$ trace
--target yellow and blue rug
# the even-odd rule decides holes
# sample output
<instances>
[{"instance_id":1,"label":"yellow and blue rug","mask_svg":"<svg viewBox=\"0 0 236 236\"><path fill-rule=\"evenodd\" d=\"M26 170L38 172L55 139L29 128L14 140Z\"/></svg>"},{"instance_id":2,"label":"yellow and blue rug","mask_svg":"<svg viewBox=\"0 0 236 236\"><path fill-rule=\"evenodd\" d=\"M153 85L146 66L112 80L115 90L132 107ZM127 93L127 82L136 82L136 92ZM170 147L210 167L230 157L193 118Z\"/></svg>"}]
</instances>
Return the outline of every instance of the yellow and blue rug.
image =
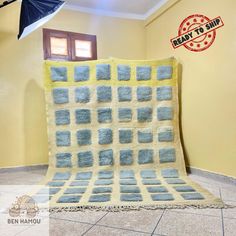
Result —
<instances>
[{"instance_id":1,"label":"yellow and blue rug","mask_svg":"<svg viewBox=\"0 0 236 236\"><path fill-rule=\"evenodd\" d=\"M50 201L50 207L73 210L77 210L89 208L114 210L147 208L152 209L169 207L170 208L191 206L200 207L223 207L223 203L187 177L180 138L179 121L178 86L178 62L173 58L156 61L138 61L114 59L80 62L45 62L45 85L47 108L50 164L46 179L42 182L49 187ZM42 188L36 195L41 198L45 192Z\"/></svg>"}]
</instances>

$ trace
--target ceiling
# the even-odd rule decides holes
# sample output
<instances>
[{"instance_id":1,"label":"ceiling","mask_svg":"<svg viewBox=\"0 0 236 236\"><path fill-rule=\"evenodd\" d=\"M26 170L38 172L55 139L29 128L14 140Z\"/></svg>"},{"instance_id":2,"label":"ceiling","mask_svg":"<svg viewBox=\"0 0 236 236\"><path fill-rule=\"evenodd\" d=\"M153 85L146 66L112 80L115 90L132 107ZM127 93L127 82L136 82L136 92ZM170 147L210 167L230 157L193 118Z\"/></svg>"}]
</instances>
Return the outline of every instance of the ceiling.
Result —
<instances>
[{"instance_id":1,"label":"ceiling","mask_svg":"<svg viewBox=\"0 0 236 236\"><path fill-rule=\"evenodd\" d=\"M66 6L64 6L68 9L81 11L86 12L95 13L105 15L115 16L119 17L128 18L145 19L157 10L169 0L65 0L66 2Z\"/></svg>"}]
</instances>

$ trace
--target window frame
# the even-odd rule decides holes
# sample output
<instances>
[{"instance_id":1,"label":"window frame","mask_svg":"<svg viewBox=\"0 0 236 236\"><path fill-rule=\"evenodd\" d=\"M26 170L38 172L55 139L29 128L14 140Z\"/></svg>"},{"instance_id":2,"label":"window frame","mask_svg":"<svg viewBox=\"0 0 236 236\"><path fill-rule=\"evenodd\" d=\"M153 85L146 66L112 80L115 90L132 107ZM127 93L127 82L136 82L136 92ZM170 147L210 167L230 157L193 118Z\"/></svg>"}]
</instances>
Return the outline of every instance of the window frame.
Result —
<instances>
[{"instance_id":1,"label":"window frame","mask_svg":"<svg viewBox=\"0 0 236 236\"><path fill-rule=\"evenodd\" d=\"M79 33L65 31L50 29L44 28L43 31L43 39L44 59L47 60L54 60L75 61L97 60L97 44L96 35L92 35ZM52 37L61 38L66 38L67 40L67 56L61 55L52 54L51 51L51 42L50 38ZM87 41L91 42L91 50L92 56L90 57L77 57L76 54L75 41L77 40L83 41Z\"/></svg>"}]
</instances>

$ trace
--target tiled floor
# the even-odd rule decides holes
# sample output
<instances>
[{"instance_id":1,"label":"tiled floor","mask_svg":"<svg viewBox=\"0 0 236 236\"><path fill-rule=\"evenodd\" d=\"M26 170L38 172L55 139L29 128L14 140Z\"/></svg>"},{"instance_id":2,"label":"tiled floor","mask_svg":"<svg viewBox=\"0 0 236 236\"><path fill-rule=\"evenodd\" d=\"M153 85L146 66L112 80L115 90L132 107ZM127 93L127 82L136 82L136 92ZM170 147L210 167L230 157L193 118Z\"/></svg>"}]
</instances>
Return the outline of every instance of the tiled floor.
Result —
<instances>
[{"instance_id":1,"label":"tiled floor","mask_svg":"<svg viewBox=\"0 0 236 236\"><path fill-rule=\"evenodd\" d=\"M118 213L97 211L81 212L54 213L50 215L50 235L55 236L77 236L81 235L92 236L117 236L123 235L132 236L152 235L185 236L206 236L210 235L217 236L236 236L236 208L228 209L193 209L156 210L147 210L123 212ZM190 175L191 178L216 195L222 198L226 203L236 206L236 186L215 181L211 179L202 177L195 175ZM0 173L0 184L34 184L41 180L46 172L45 170L30 171L9 173ZM36 235L31 229L27 235ZM39 232L39 235L44 235Z\"/></svg>"}]
</instances>

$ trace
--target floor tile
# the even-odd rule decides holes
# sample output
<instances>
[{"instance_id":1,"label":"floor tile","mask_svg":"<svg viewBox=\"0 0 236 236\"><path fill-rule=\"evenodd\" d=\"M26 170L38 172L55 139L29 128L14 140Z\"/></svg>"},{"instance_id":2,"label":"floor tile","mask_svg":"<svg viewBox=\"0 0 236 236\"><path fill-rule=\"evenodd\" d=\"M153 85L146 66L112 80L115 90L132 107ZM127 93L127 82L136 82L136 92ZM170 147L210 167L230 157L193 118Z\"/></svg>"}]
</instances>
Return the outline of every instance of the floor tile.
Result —
<instances>
[{"instance_id":1,"label":"floor tile","mask_svg":"<svg viewBox=\"0 0 236 236\"><path fill-rule=\"evenodd\" d=\"M157 227L155 231L155 234L159 234L171 236L212 236L222 236L222 227L221 218L219 217L214 217L201 215L191 214L184 214L177 212L172 212L167 210L164 214Z\"/></svg>"},{"instance_id":2,"label":"floor tile","mask_svg":"<svg viewBox=\"0 0 236 236\"><path fill-rule=\"evenodd\" d=\"M126 236L146 236L151 234L147 234L135 231L131 231L119 229L112 228L100 226L95 226L84 235L86 236L119 236L123 235Z\"/></svg>"},{"instance_id":3,"label":"floor tile","mask_svg":"<svg viewBox=\"0 0 236 236\"><path fill-rule=\"evenodd\" d=\"M21 232L15 235L20 236L28 236L32 235L32 231L34 236L40 236L44 235L45 236L49 236L50 232L49 227L49 218L44 218L41 222L40 224L36 225L32 225L27 228L29 229L24 230Z\"/></svg>"},{"instance_id":4,"label":"floor tile","mask_svg":"<svg viewBox=\"0 0 236 236\"><path fill-rule=\"evenodd\" d=\"M221 195L223 200L232 201L236 201L236 188L221 188Z\"/></svg>"},{"instance_id":5,"label":"floor tile","mask_svg":"<svg viewBox=\"0 0 236 236\"><path fill-rule=\"evenodd\" d=\"M80 212L64 212L54 213L50 215L50 217L55 218L69 220L77 221L83 223L85 223L94 224L106 214L106 212L102 211L88 211L82 212L78 211Z\"/></svg>"},{"instance_id":6,"label":"floor tile","mask_svg":"<svg viewBox=\"0 0 236 236\"><path fill-rule=\"evenodd\" d=\"M27 230L29 227L29 225L21 226L12 226L12 225L8 227L8 226L6 227L5 221L2 225L2 222L0 222L0 232L1 236L14 236L18 234L20 235L21 232Z\"/></svg>"},{"instance_id":7,"label":"floor tile","mask_svg":"<svg viewBox=\"0 0 236 236\"><path fill-rule=\"evenodd\" d=\"M220 198L220 193L219 188L221 187L217 186L216 186L212 184L206 183L195 181L196 182L203 188L207 190L211 193L216 197Z\"/></svg>"},{"instance_id":8,"label":"floor tile","mask_svg":"<svg viewBox=\"0 0 236 236\"><path fill-rule=\"evenodd\" d=\"M13 173L1 173L0 176L0 185L5 185L26 184L24 185L36 184L43 179L44 176L43 175L38 173L24 172L15 172Z\"/></svg>"},{"instance_id":9,"label":"floor tile","mask_svg":"<svg viewBox=\"0 0 236 236\"><path fill-rule=\"evenodd\" d=\"M227 183L222 181L218 181L211 178L209 178L202 176L190 174L188 176L193 180L200 183L204 183L209 184L213 186L227 188L231 188L235 186L231 183Z\"/></svg>"},{"instance_id":10,"label":"floor tile","mask_svg":"<svg viewBox=\"0 0 236 236\"><path fill-rule=\"evenodd\" d=\"M155 227L163 211L163 210L142 210L138 211L130 211L109 213L100 221L99 221L98 225L103 225L116 227L130 230L134 230L143 232L147 232L151 233Z\"/></svg>"},{"instance_id":11,"label":"floor tile","mask_svg":"<svg viewBox=\"0 0 236 236\"><path fill-rule=\"evenodd\" d=\"M213 184L216 182L212 179L208 178L202 176L190 174L187 175L194 181L204 183ZM217 185L219 185L219 182L217 182Z\"/></svg>"},{"instance_id":12,"label":"floor tile","mask_svg":"<svg viewBox=\"0 0 236 236\"><path fill-rule=\"evenodd\" d=\"M208 190L211 193L217 197L221 197L220 196L219 188L222 186L218 184L218 185L214 183L204 182L200 181L200 179L203 179L201 177L197 176L189 176L192 180L200 185L204 188Z\"/></svg>"},{"instance_id":13,"label":"floor tile","mask_svg":"<svg viewBox=\"0 0 236 236\"><path fill-rule=\"evenodd\" d=\"M222 235L221 221L219 209L198 209L189 208L185 209L180 209L166 210L155 231L155 235L196 236L205 235L203 236L214 235L212 236ZM138 235L147 235L151 233L155 227L163 211L161 210L150 211L144 210L139 211L135 211L114 213L110 213L88 231L85 235ZM50 234L53 235L80 235L87 231L91 226L104 216L107 212L95 211L87 211L85 212L73 212L53 213L50 222ZM236 205L236 187L207 178L194 175L190 175L191 178L205 188L212 192L215 196L220 197L219 188L221 188L221 195L223 200L229 204ZM45 169L40 170L24 171L9 173L0 173L0 184L36 184L43 179L46 173ZM231 209L223 209L225 236L234 236L236 229L236 208ZM39 230L38 235L44 235ZM22 232L22 236L28 235ZM37 230L35 231L34 235L37 235Z\"/></svg>"},{"instance_id":14,"label":"floor tile","mask_svg":"<svg viewBox=\"0 0 236 236\"><path fill-rule=\"evenodd\" d=\"M236 219L232 219L224 218L224 236L235 236L236 234Z\"/></svg>"},{"instance_id":15,"label":"floor tile","mask_svg":"<svg viewBox=\"0 0 236 236\"><path fill-rule=\"evenodd\" d=\"M188 208L184 209L176 209L170 210L168 211L179 212L185 214L185 213L188 214L193 214L213 216L221 217L221 209L215 209L211 208L201 209L191 208Z\"/></svg>"},{"instance_id":16,"label":"floor tile","mask_svg":"<svg viewBox=\"0 0 236 236\"><path fill-rule=\"evenodd\" d=\"M88 229L92 226L88 224L76 223L78 222L67 221L59 219L50 219L50 235L57 236L77 236L81 235L88 230Z\"/></svg>"},{"instance_id":17,"label":"floor tile","mask_svg":"<svg viewBox=\"0 0 236 236\"><path fill-rule=\"evenodd\" d=\"M236 202L226 201L225 202L225 203L230 205L235 206L234 208L231 208L223 209L223 216L228 218L232 218L236 219L236 207Z\"/></svg>"},{"instance_id":18,"label":"floor tile","mask_svg":"<svg viewBox=\"0 0 236 236\"><path fill-rule=\"evenodd\" d=\"M36 174L39 174L45 176L47 172L48 169L46 168L44 168L42 169L30 170L29 172Z\"/></svg>"}]
</instances>

